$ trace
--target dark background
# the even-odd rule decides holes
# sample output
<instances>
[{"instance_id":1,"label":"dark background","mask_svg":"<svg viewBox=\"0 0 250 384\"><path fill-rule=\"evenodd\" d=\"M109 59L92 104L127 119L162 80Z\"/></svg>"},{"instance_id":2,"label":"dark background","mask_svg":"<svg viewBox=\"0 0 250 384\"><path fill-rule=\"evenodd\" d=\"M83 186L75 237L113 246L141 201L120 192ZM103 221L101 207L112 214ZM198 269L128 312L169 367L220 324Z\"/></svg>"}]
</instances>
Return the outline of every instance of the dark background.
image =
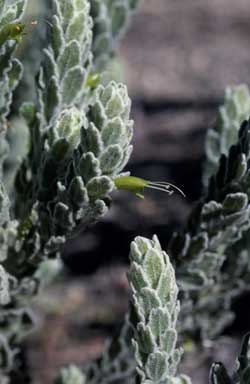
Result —
<instances>
[{"instance_id":1,"label":"dark background","mask_svg":"<svg viewBox=\"0 0 250 384\"><path fill-rule=\"evenodd\" d=\"M67 268L66 282L55 284L37 305L40 326L34 337L30 338L27 347L30 364L38 383L48 384L58 368L73 361L81 364L101 354L105 337L112 334L122 320L127 304L129 293L126 280L126 273L130 241L137 235L151 236L156 232L165 248L172 232L183 227L193 202L200 197L202 190L201 178L206 130L215 123L218 105L222 102L225 86L247 83L250 76L250 5L248 0L145 0L132 22L128 33L122 42L119 54L120 66L133 103L132 116L135 121L134 151L127 169L134 175L156 181L169 181L182 188L187 195L186 199L176 195L169 197L164 193L147 191L145 201L127 193L114 193L112 206L107 216L77 239L70 241L66 246L64 257ZM184 363L184 370L193 376L195 384L208 383L208 367L212 360L222 360L231 365L237 352L239 335L247 329L249 316L244 312L244 322L241 318L242 303L237 303L238 319L231 329L227 330L224 337L213 347L209 346L203 351L193 351ZM248 298L244 298L243 305L247 308Z\"/></svg>"}]
</instances>

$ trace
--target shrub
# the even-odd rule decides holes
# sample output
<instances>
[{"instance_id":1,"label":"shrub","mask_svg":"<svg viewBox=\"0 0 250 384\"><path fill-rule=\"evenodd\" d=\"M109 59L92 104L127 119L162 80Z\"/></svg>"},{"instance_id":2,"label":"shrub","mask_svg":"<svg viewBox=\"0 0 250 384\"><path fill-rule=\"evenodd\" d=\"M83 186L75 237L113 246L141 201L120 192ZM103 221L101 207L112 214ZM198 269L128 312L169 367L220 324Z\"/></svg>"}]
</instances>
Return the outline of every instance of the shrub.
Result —
<instances>
[{"instance_id":1,"label":"shrub","mask_svg":"<svg viewBox=\"0 0 250 384\"><path fill-rule=\"evenodd\" d=\"M27 383L30 379L23 366L22 340L32 329L34 317L29 307L37 294L60 272L62 264L60 257L64 244L69 238L101 218L108 209L112 190L124 188L142 197L144 187L158 187L171 193L170 185L161 185L130 177L122 172L129 159L132 149L133 122L130 118L131 103L125 86L113 80L104 82L103 72L114 55L118 43L137 4L136 0L52 0L46 2L47 12L51 12L47 37L44 39L44 28L37 29L38 47L45 45L42 62L34 63L34 71L26 71L22 85L36 84L36 96L31 89L29 102L19 91L13 100L13 94L22 78L23 66L16 56L16 47L25 39L24 32L27 26L21 22L27 0L0 0L0 7L0 267L0 383ZM131 243L129 279L132 295L130 307L119 336L108 343L102 357L88 367L71 366L62 370L55 382L59 384L103 384L114 383L172 384L191 383L190 378L177 372L183 351L179 345L190 339L200 343L215 339L232 320L234 316L231 307L232 300L249 288L250 174L250 122L246 120L250 114L250 96L248 87L243 85L226 90L224 105L220 109L216 127L208 131L206 147L207 159L204 169L204 195L192 211L186 230L182 233L174 234L168 246L168 254L163 251L156 236L151 240L138 237ZM220 362L212 365L210 377L211 384L249 383L249 334L244 339L234 374L230 376ZM32 69L27 59L23 63ZM34 72L40 66L38 75Z\"/></svg>"}]
</instances>

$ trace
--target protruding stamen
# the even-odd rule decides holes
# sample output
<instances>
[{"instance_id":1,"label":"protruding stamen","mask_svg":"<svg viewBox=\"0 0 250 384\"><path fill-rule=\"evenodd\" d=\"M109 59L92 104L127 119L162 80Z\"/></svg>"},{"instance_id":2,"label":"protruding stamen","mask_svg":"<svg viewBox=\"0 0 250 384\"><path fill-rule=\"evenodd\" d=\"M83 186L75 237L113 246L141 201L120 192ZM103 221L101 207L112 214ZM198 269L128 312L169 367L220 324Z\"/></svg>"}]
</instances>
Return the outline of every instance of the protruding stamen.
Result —
<instances>
[{"instance_id":1,"label":"protruding stamen","mask_svg":"<svg viewBox=\"0 0 250 384\"><path fill-rule=\"evenodd\" d=\"M179 188L173 184L172 184L168 182L150 182L147 186L153 189L156 189L161 191L166 192L171 195L175 192L173 191L176 190L183 196L186 197L183 191ZM170 189L171 188L173 189Z\"/></svg>"}]
</instances>

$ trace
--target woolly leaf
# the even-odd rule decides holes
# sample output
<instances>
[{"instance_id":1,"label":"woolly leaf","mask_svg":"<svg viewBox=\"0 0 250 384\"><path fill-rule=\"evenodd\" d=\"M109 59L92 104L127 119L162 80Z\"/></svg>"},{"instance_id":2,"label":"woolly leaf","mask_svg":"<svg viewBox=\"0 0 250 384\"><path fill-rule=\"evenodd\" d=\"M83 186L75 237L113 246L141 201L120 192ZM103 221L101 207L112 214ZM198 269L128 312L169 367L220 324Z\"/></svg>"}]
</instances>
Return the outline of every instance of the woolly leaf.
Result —
<instances>
[{"instance_id":1,"label":"woolly leaf","mask_svg":"<svg viewBox=\"0 0 250 384\"><path fill-rule=\"evenodd\" d=\"M104 176L99 176L101 177L95 177L90 180L87 185L88 195L92 198L100 198L105 196L109 193L110 193L113 188L113 185L111 181L108 177Z\"/></svg>"},{"instance_id":2,"label":"woolly leaf","mask_svg":"<svg viewBox=\"0 0 250 384\"><path fill-rule=\"evenodd\" d=\"M154 383L158 383L162 381L166 375L168 368L167 357L165 353L163 352L155 352L154 354L150 354L147 360L147 362L145 366L145 370L149 379L151 379Z\"/></svg>"},{"instance_id":3,"label":"woolly leaf","mask_svg":"<svg viewBox=\"0 0 250 384\"><path fill-rule=\"evenodd\" d=\"M86 77L86 73L80 66L76 66L74 67L69 69L66 73L63 79L62 84L62 90L63 96L62 100L63 104L67 105L71 105L76 99L80 92L83 87Z\"/></svg>"}]
</instances>

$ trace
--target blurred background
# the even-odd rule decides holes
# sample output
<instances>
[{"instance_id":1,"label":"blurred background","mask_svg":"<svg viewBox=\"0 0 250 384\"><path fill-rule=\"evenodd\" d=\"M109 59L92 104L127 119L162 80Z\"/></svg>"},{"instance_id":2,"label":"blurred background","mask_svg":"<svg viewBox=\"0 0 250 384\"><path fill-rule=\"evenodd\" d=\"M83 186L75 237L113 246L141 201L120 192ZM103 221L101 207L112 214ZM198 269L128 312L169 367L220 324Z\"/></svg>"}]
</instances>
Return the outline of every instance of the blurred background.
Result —
<instances>
[{"instance_id":1,"label":"blurred background","mask_svg":"<svg viewBox=\"0 0 250 384\"><path fill-rule=\"evenodd\" d=\"M27 344L27 353L30 365L37 383L48 384L60 366L73 362L83 364L100 355L104 345L104 340L118 329L128 305L129 292L126 279L130 241L137 235L151 236L156 232L165 248L172 233L184 226L192 205L200 197L202 190L201 178L206 130L215 124L218 105L222 102L225 86L247 82L250 77L250 54L249 50L250 22L249 0L145 0L131 22L131 26L120 47L118 65L120 75L128 86L132 102L132 116L135 121L134 150L127 169L134 175L154 181L170 181L185 191L186 199L177 194L170 197L160 192L147 191L144 201L128 193L114 192L110 212L103 220L76 239L68 242L63 256L67 267L66 283L57 282L36 305L39 327ZM222 360L231 366L238 347L238 336L248 328L250 315L245 314L245 321L237 322L225 333L225 337L218 344L219 351L214 347L208 348L197 356L191 354L190 361L184 361L184 368L194 379L194 384L208 383L208 367L212 360Z\"/></svg>"}]
</instances>

